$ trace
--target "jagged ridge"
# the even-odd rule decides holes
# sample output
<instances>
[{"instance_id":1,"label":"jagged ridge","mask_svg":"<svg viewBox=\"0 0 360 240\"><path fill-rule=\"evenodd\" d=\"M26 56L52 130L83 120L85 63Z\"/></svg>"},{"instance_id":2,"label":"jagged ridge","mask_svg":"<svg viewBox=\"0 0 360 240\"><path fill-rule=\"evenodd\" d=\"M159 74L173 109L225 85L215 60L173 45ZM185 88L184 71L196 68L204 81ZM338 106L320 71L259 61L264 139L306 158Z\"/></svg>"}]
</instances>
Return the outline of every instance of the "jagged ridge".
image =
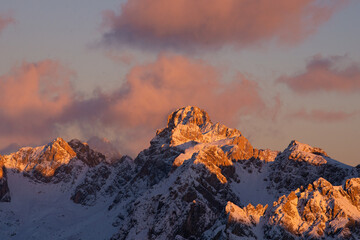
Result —
<instances>
[{"instance_id":1,"label":"jagged ridge","mask_svg":"<svg viewBox=\"0 0 360 240\"><path fill-rule=\"evenodd\" d=\"M270 207L259 205L255 208L251 205L241 208L228 201L226 211L229 216L228 221L233 224L225 231L238 236L256 237L255 232L248 229L254 229L257 225L261 225L262 233L266 238L280 238L287 234L293 238L315 238L330 237L339 239L354 239L360 237L360 178L356 178L348 179L343 186L334 186L323 178L319 179L308 185L307 188L300 188L293 191L287 196L283 196ZM248 230L248 233L236 231L239 228L244 228Z\"/></svg>"},{"instance_id":2,"label":"jagged ridge","mask_svg":"<svg viewBox=\"0 0 360 240\"><path fill-rule=\"evenodd\" d=\"M239 130L229 128L219 123L213 124L205 111L196 107L188 106L175 111L169 116L167 126L159 130L151 141L149 148L142 151L134 161L126 156L109 160L105 155L93 149L87 144L75 139L68 143L59 138L44 146L36 148L24 148L1 159L0 164L3 173L0 179L0 199L10 201L10 193L14 179L21 179L34 188L42 188L50 184L55 188L59 187L68 200L86 206L87 211L95 211L107 216L102 224L92 224L90 228L101 229L97 236L83 231L72 233L69 237L97 239L101 234L102 229L108 229L107 238L116 239L227 239L240 236L248 238L279 237L300 238L325 236L346 237L348 232L357 236L357 214L355 210L340 212L335 206L342 208L350 202L358 209L358 179L360 170L340 163L332 159L321 149L294 141L282 152L254 148ZM304 209L315 209L319 205L326 210L322 218L316 215L314 219ZM316 201L312 203L311 197L319 194L320 205ZM76 228L80 223L76 221L72 229L86 229L86 224L81 228ZM341 224L331 226L330 221L336 221ZM5 216L11 216L13 209ZM301 186L313 186L308 189ZM352 218L346 223L346 217ZM330 189L323 193L323 189ZM296 223L292 219L299 219Z\"/></svg>"}]
</instances>

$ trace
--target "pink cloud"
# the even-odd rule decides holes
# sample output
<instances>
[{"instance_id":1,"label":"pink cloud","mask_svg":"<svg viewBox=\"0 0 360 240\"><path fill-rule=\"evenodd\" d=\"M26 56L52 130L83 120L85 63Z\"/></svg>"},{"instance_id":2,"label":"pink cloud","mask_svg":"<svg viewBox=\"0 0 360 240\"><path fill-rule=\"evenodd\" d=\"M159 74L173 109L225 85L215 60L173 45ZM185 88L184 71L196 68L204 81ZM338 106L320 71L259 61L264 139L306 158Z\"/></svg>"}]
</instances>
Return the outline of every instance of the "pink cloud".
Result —
<instances>
[{"instance_id":1,"label":"pink cloud","mask_svg":"<svg viewBox=\"0 0 360 240\"><path fill-rule=\"evenodd\" d=\"M358 111L354 111L350 113L349 113L342 111L332 111L316 110L306 111L305 109L301 109L301 110L295 113L288 115L292 118L297 119L302 119L310 121L314 121L324 123L329 123L334 122L345 121L359 114L360 112Z\"/></svg>"},{"instance_id":2,"label":"pink cloud","mask_svg":"<svg viewBox=\"0 0 360 240\"><path fill-rule=\"evenodd\" d=\"M50 136L54 131L54 119L61 115L66 107L72 102L72 88L70 83L70 79L74 73L55 61L51 60L46 60L35 63L29 63L25 62L19 66L14 67L8 74L0 76L0 117L1 121L0 128L0 142L16 142L20 144L27 143L34 141L39 141Z\"/></svg>"},{"instance_id":3,"label":"pink cloud","mask_svg":"<svg viewBox=\"0 0 360 240\"><path fill-rule=\"evenodd\" d=\"M80 121L82 126L89 125L83 132L91 132L92 136L97 134L93 132L98 126L100 132L106 128L118 132L125 140L121 145L125 152L135 153L147 146L156 129L165 127L167 116L174 110L182 106L195 105L207 110L214 121L220 121L227 124L237 123L240 115L257 114L265 109L265 105L259 93L260 89L256 83L240 74L231 82L224 84L221 80L221 73L214 67L200 60L196 60L180 56L162 54L155 62L134 66L127 75L125 83L112 92L97 92L92 99L77 100L68 110L61 121L65 122Z\"/></svg>"},{"instance_id":4,"label":"pink cloud","mask_svg":"<svg viewBox=\"0 0 360 240\"><path fill-rule=\"evenodd\" d=\"M151 126L160 127L169 112L181 106L192 105L203 107L209 111L215 118L219 117L225 119L229 122L233 122L236 118L236 113L241 113L248 114L265 106L258 92L259 89L256 83L239 74L236 80L230 83L224 85L221 81L220 74L215 68L201 61L178 56L168 56L162 55L153 63L137 66L132 69L127 77L127 83L121 88L125 93L115 100L111 106L110 111L129 126L140 126L145 124Z\"/></svg>"},{"instance_id":5,"label":"pink cloud","mask_svg":"<svg viewBox=\"0 0 360 240\"><path fill-rule=\"evenodd\" d=\"M71 81L74 73L55 61L49 60L33 63L25 63L15 67L7 74L0 77L0 147L6 146L10 143L16 143L22 145L49 141L56 136L64 137L64 132L70 133L66 137L73 138L72 129L80 132L84 140L93 135L109 137L103 134L111 133L119 144L123 153L134 155L147 146L150 139L155 135L155 130L166 126L167 116L175 109L188 105L195 105L207 110L213 121L220 121L231 126L239 121L239 116L260 115L266 110L266 105L260 95L258 84L239 73L232 82L223 83L221 73L218 69L202 61L175 55L162 54L153 62L132 67L123 84L116 87L110 92L96 90L91 98L83 98L72 90Z\"/></svg>"},{"instance_id":6,"label":"pink cloud","mask_svg":"<svg viewBox=\"0 0 360 240\"><path fill-rule=\"evenodd\" d=\"M0 15L0 34L9 24L14 23L15 23L15 20L11 15L7 14L3 14L3 16Z\"/></svg>"},{"instance_id":7,"label":"pink cloud","mask_svg":"<svg viewBox=\"0 0 360 240\"><path fill-rule=\"evenodd\" d=\"M306 70L302 73L289 76L286 75L279 78L277 81L285 84L296 93L307 93L321 91L325 91L342 92L347 93L360 91L360 64L353 62L346 56L338 56L324 57L320 55L316 55L306 64Z\"/></svg>"},{"instance_id":8,"label":"pink cloud","mask_svg":"<svg viewBox=\"0 0 360 240\"><path fill-rule=\"evenodd\" d=\"M103 26L109 30L104 35L104 43L125 43L135 45L139 47L156 48L163 47L189 49L195 50L199 47L219 47L228 44L240 47L257 46L267 41L274 40L280 44L294 44L298 43L317 30L320 25L331 17L336 10L349 1L333 1L321 2L317 0L278 0L275 5L272 1L264 0L239 0L199 0L195 1L191 0L172 1L164 0L133 0L122 3L120 13L110 10L103 12Z\"/></svg>"}]
</instances>

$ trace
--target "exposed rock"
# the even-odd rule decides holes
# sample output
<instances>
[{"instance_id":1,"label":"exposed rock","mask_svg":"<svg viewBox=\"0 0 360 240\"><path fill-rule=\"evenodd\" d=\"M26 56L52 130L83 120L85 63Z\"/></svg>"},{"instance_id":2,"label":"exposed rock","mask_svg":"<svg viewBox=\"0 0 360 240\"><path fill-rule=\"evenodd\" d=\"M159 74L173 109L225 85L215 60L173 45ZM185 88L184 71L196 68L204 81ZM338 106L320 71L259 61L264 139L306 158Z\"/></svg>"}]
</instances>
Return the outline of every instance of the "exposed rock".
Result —
<instances>
[{"instance_id":1,"label":"exposed rock","mask_svg":"<svg viewBox=\"0 0 360 240\"><path fill-rule=\"evenodd\" d=\"M286 149L282 153L277 156L275 161L270 165L271 171L269 178L271 182L271 188L278 190L279 195L286 194L293 190L302 186L306 186L320 177L327 179L332 185L341 185L348 177L353 176L354 168L341 163L329 157L324 151L319 148L314 148L306 144L301 143L297 141L292 141ZM354 175L358 177L358 174Z\"/></svg>"},{"instance_id":2,"label":"exposed rock","mask_svg":"<svg viewBox=\"0 0 360 240\"><path fill-rule=\"evenodd\" d=\"M76 154L70 146L62 138L58 138L48 144L40 147L33 148L27 147L21 148L18 152L8 155L4 156L4 163L5 167L17 170L22 172L26 172L30 173L35 172L40 175L46 177L51 177L55 174L56 169L63 165L68 164L70 160L76 156Z\"/></svg>"},{"instance_id":3,"label":"exposed rock","mask_svg":"<svg viewBox=\"0 0 360 240\"><path fill-rule=\"evenodd\" d=\"M75 151L76 155L77 158L82 161L87 165L91 167L93 167L97 165L101 162L105 162L105 156L101 153L97 152L92 149L91 149L87 143L83 143L77 139L73 139L68 143L71 148Z\"/></svg>"},{"instance_id":4,"label":"exposed rock","mask_svg":"<svg viewBox=\"0 0 360 240\"><path fill-rule=\"evenodd\" d=\"M45 226L49 219L61 222L64 213L75 211L86 216L80 224L77 216L73 222L64 224L70 229L65 237L62 227L52 226L51 235L54 228L58 228L57 235L61 238L88 239L89 234L77 230L80 229L98 234L94 239L104 238L119 239L221 239L310 239L317 238L360 239L360 192L359 167L354 168L338 162L328 156L323 150L294 141L282 152L254 148L239 130L229 128L219 123L213 124L205 111L195 107L185 107L177 110L169 116L167 126L158 131L150 143L150 147L140 152L134 161L126 156L111 162L104 154L94 150L89 145L78 140L73 140L67 143L60 138L44 146L33 148L23 148L0 161L0 199L3 200L10 196L8 186L14 187L16 194L37 194L28 202L37 203L46 209L39 216L39 228L34 228L26 237L37 239L50 234ZM12 223L0 221L0 237L7 240L15 231L3 236L7 228L20 229L17 233L32 225L37 216L32 215L27 222L17 221L16 211L21 204L6 213L0 212L7 219L11 219ZM59 204L59 210L50 207L54 200ZM24 204L24 214L18 214L22 217L31 212ZM18 184L13 184L12 180L26 183L24 188ZM55 195L45 197L44 191ZM73 202L84 206L72 205Z\"/></svg>"},{"instance_id":5,"label":"exposed rock","mask_svg":"<svg viewBox=\"0 0 360 240\"><path fill-rule=\"evenodd\" d=\"M231 202L228 202L226 206L225 210L229 217L228 216L228 221L231 222L238 222L251 226L251 225L255 225L259 223L260 219L264 214L264 213L268 206L263 206L259 203L255 208L252 204L248 204L246 207L242 208L238 207L238 206Z\"/></svg>"},{"instance_id":6,"label":"exposed rock","mask_svg":"<svg viewBox=\"0 0 360 240\"><path fill-rule=\"evenodd\" d=\"M0 154L0 202L10 202L11 199L10 195L10 191L8 186L6 169L4 166L4 160L2 156Z\"/></svg>"},{"instance_id":7,"label":"exposed rock","mask_svg":"<svg viewBox=\"0 0 360 240\"><path fill-rule=\"evenodd\" d=\"M297 141L293 140L285 150L285 151L281 154L286 156L286 158L296 161L301 162L306 162L312 165L319 166L327 163L327 161L325 157L329 157L328 156L325 151L321 149L316 147L312 147L306 144L303 144Z\"/></svg>"},{"instance_id":8,"label":"exposed rock","mask_svg":"<svg viewBox=\"0 0 360 240\"><path fill-rule=\"evenodd\" d=\"M133 168L131 163L133 160L127 156L123 156L115 165L110 165L103 162L97 165L90 169L86 172L85 177L82 182L78 184L72 194L71 199L75 203L84 205L89 206L95 205L99 198L110 198L115 194L131 179L132 175Z\"/></svg>"},{"instance_id":9,"label":"exposed rock","mask_svg":"<svg viewBox=\"0 0 360 240\"><path fill-rule=\"evenodd\" d=\"M307 187L307 189L297 189L293 191L287 196L280 197L278 201L274 202L273 206L268 208L257 205L256 209L251 205L244 208L240 208L229 202L225 210L229 215L229 221L236 222L241 225L254 226L260 223L260 218L263 225L264 235L268 238L274 239L283 237L285 232L289 238L297 239L298 238L312 238L316 239L325 237L348 238L353 230L349 229L360 223L359 194L359 190L360 178L349 179L344 186L334 186L323 178L319 178ZM360 235L351 235L357 239ZM248 230L248 232L254 233L253 229Z\"/></svg>"}]
</instances>

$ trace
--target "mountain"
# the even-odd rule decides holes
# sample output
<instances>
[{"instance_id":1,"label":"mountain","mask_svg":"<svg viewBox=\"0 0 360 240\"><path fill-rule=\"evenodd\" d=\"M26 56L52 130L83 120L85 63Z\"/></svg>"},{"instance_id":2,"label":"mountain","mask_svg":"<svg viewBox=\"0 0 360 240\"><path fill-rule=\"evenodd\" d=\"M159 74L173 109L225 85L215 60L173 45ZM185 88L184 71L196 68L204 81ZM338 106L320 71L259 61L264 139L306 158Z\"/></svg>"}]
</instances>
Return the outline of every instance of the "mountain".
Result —
<instances>
[{"instance_id":1,"label":"mountain","mask_svg":"<svg viewBox=\"0 0 360 240\"><path fill-rule=\"evenodd\" d=\"M106 157L107 161L112 162L113 162L121 158L122 157L118 150L117 149L108 139L104 138L100 138L96 136L92 136L87 142L90 147L94 150L98 152L101 152Z\"/></svg>"},{"instance_id":2,"label":"mountain","mask_svg":"<svg viewBox=\"0 0 360 240\"><path fill-rule=\"evenodd\" d=\"M305 187L301 187L292 192L287 196L280 197L272 206L267 206L257 205L256 208L250 204L248 206L241 208L229 201L226 207L226 211L229 215L228 220L229 223L226 230L228 236L234 235L238 237L276 239L284 238L291 239L301 238L310 239L326 238L343 239L360 239L360 178L352 178L347 180L343 186L334 186L322 177Z\"/></svg>"},{"instance_id":3,"label":"mountain","mask_svg":"<svg viewBox=\"0 0 360 240\"><path fill-rule=\"evenodd\" d=\"M57 139L48 144L44 146L34 148L28 147L21 148L18 152L13 153L9 155L4 155L4 166L9 169L12 169L29 174L31 174L35 177L51 178L55 173L55 172L60 166L68 164L70 160L76 156L76 154L70 146L61 138L57 138Z\"/></svg>"},{"instance_id":4,"label":"mountain","mask_svg":"<svg viewBox=\"0 0 360 240\"><path fill-rule=\"evenodd\" d=\"M96 138L86 143L77 140L65 141L59 138L44 146L33 148L22 148L17 152L0 157L0 238L9 239L205 239L283 239L334 238L355 239L360 238L360 167L351 167L333 159L323 150L293 140L283 152L254 148L239 130L230 128L218 123L212 123L207 113L200 108L188 106L177 110L169 115L166 127L157 131L148 148L139 153L134 160L127 156L121 156L108 141Z\"/></svg>"},{"instance_id":5,"label":"mountain","mask_svg":"<svg viewBox=\"0 0 360 240\"><path fill-rule=\"evenodd\" d=\"M15 143L12 143L10 144L4 148L2 149L0 149L0 154L4 155L9 154L16 151L21 148L20 145L19 145Z\"/></svg>"}]
</instances>

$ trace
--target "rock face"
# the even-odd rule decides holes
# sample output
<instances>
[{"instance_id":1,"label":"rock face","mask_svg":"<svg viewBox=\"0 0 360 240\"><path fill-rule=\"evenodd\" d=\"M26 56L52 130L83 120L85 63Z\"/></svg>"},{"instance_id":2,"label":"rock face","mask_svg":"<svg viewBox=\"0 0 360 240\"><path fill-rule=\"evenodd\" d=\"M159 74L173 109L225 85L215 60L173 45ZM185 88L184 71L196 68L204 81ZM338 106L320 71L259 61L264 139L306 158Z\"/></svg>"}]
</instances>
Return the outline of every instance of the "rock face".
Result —
<instances>
[{"instance_id":1,"label":"rock face","mask_svg":"<svg viewBox=\"0 0 360 240\"><path fill-rule=\"evenodd\" d=\"M6 169L4 166L4 159L0 154L0 202L10 202L11 198L7 180L7 176Z\"/></svg>"},{"instance_id":2,"label":"rock face","mask_svg":"<svg viewBox=\"0 0 360 240\"><path fill-rule=\"evenodd\" d=\"M97 165L101 162L105 162L105 157L102 153L94 151L95 150L91 149L87 143L83 143L76 139L74 139L69 142L69 146L76 152L76 157L90 167L93 167Z\"/></svg>"},{"instance_id":3,"label":"rock face","mask_svg":"<svg viewBox=\"0 0 360 240\"><path fill-rule=\"evenodd\" d=\"M293 190L302 186L305 186L311 183L320 177L327 179L332 185L341 185L346 178L352 176L359 176L355 172L355 168L342 164L330 158L324 151L319 148L315 148L305 144L293 140L286 149L282 153L277 156L276 160L271 166L271 172L269 176L271 183L271 188L275 188L279 195L286 194Z\"/></svg>"},{"instance_id":4,"label":"rock face","mask_svg":"<svg viewBox=\"0 0 360 240\"><path fill-rule=\"evenodd\" d=\"M125 156L113 158L109 162L109 153L115 150L100 152L105 146L94 149L88 144L75 139L67 143L60 138L44 146L33 148L22 148L17 152L0 158L0 201L10 201L10 209L3 218L14 219L12 226L17 226L19 235L11 233L3 236L1 230L10 225L0 222L0 239L15 235L22 239L21 233L25 232L22 226L31 226L38 215L31 215L28 221L17 222L14 213L23 206L12 202L9 196L19 199L17 196L28 189L38 189L30 203L38 202L43 191L58 189L55 195L44 199L48 201L59 198L59 212L49 215L53 210L46 209L39 220L39 225L30 233L33 239L45 239L51 235L34 235L40 230L47 234L46 229L57 229L56 226L41 228L42 224L52 220L45 216L62 216L64 209L76 210L83 218L73 216L66 221L69 230L66 236L62 228L58 229L59 239L236 239L263 239L360 238L360 172L359 167L353 167L337 162L320 149L293 140L283 152L254 148L239 130L230 128L218 123L212 123L207 113L200 108L188 106L177 110L168 117L167 126L157 131L148 148L139 153L135 160ZM21 190L13 181L24 181L27 187ZM47 202L40 207L52 205Z\"/></svg>"},{"instance_id":5,"label":"rock face","mask_svg":"<svg viewBox=\"0 0 360 240\"><path fill-rule=\"evenodd\" d=\"M323 150L294 141L282 152L267 150L261 150L254 148L239 130L229 128L220 124L213 124L205 111L195 107L186 107L177 110L169 116L167 127L158 131L155 137L151 141L150 147L139 154L135 161L135 176L129 185L117 196L112 208L121 208L126 205L126 211L119 214L119 231L112 239L135 239L139 238L154 239L227 239L232 234L249 237L259 238L247 224L257 225L268 207L261 205L253 206L250 202L255 202L263 195L269 196L262 200L270 205L272 201L283 194L287 194L299 187L311 183L321 176L328 177L332 183L341 183L355 172L353 168L339 163L329 157ZM238 206L248 205L240 215L246 216L243 220L241 228L236 221L237 217L232 211ZM124 192L132 192L133 200L125 200ZM284 230L290 236L294 235L290 231Z\"/></svg>"},{"instance_id":6,"label":"rock face","mask_svg":"<svg viewBox=\"0 0 360 240\"><path fill-rule=\"evenodd\" d=\"M110 165L106 162L102 162L94 166L87 171L84 178L75 188L71 196L71 200L75 203L88 206L92 206L96 204L97 200L100 198L110 198L116 194L126 182L130 180L132 176L133 168L132 160L129 156L124 156L119 160L117 161L115 165ZM103 155L99 160L104 160Z\"/></svg>"},{"instance_id":7,"label":"rock face","mask_svg":"<svg viewBox=\"0 0 360 240\"><path fill-rule=\"evenodd\" d=\"M57 139L48 144L44 146L33 148L28 147L22 148L17 152L9 155L4 156L4 165L6 168L13 169L23 172L40 174L45 177L49 177L53 176L55 172L60 166L68 164L70 160L76 156L76 154L66 141L61 138L57 138Z\"/></svg>"},{"instance_id":8,"label":"rock face","mask_svg":"<svg viewBox=\"0 0 360 240\"><path fill-rule=\"evenodd\" d=\"M234 181L239 181L234 164L247 163L250 167L257 162L261 164L274 161L278 152L267 150L259 150L254 148L239 130L229 128L220 124L213 124L205 111L195 107L186 107L177 110L168 117L167 127L157 131L156 135L151 141L150 147L141 152L135 160L135 176L116 197L112 208L118 209L126 206L126 212L120 213L118 222L120 231L112 238L117 239L136 239L143 236L150 239L201 238L207 230L211 229L218 219L224 216L223 210L229 200L236 203L241 204L240 194L229 184ZM126 197L131 193L132 199Z\"/></svg>"},{"instance_id":9,"label":"rock face","mask_svg":"<svg viewBox=\"0 0 360 240\"><path fill-rule=\"evenodd\" d=\"M281 238L285 235L293 239L303 238L310 239L328 238L345 239L358 239L360 236L357 228L360 226L360 207L359 209L360 178L352 178L347 180L344 186L334 186L323 178L320 178L305 188L297 189L293 191L287 196L283 196L273 203L272 207L268 208L258 205L255 210L253 206L244 208L240 208L230 203L226 209L229 213L229 222L235 222L240 229L246 229L248 234L245 236L256 238L254 228L259 225L263 232L262 234L268 239L276 239ZM242 236L244 235L234 233L235 235Z\"/></svg>"}]
</instances>

